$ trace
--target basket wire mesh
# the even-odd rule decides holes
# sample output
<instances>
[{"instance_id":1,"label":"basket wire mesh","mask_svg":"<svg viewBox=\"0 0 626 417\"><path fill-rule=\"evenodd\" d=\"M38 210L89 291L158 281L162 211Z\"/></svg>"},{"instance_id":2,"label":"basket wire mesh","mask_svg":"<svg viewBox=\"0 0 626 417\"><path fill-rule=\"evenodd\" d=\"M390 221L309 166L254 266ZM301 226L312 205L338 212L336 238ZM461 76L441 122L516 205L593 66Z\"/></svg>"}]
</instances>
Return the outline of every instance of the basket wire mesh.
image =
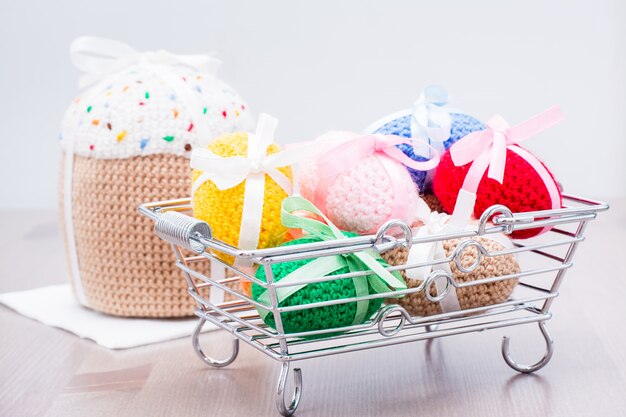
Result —
<instances>
[{"instance_id":1,"label":"basket wire mesh","mask_svg":"<svg viewBox=\"0 0 626 417\"><path fill-rule=\"evenodd\" d=\"M572 266L577 245L584 240L585 226L601 212L608 209L608 204L571 195L563 195L563 209L513 214L506 206L494 206L485 211L473 229L435 234L427 237L413 237L409 226L399 221L392 221L382 226L376 235L255 250L240 250L212 237L209 225L192 217L189 199L170 200L145 204L139 207L139 212L155 221L155 230L158 236L171 243L178 267L186 280L190 296L197 302L196 316L200 319L192 338L194 349L205 363L214 367L225 367L236 359L242 341L279 362L281 369L275 395L278 410L284 417L293 414L299 403L302 391L302 374L299 368L293 368L294 388L291 398L286 398L285 388L291 362L349 352L536 322L547 346L543 357L533 364L520 364L509 353L510 338L504 336L501 348L504 361L514 370L525 373L537 371L548 363L553 353L553 341L545 324L552 316L550 311L566 273ZM401 246L406 247L450 239L463 239L448 257L427 262L389 266L388 271L397 271L454 261L461 271L470 272L479 265L481 257L516 256L522 269L518 273L488 277L472 281L457 282L453 275L436 268L415 288L294 306L279 306L276 289L292 286L368 275L371 271L353 272L321 277L314 277L294 283L275 281L272 269L272 264L372 250L382 253ZM519 281L512 296L504 302L457 311L445 312L425 317L413 316L399 304L385 304L368 322L337 328L291 333L285 333L281 313L374 299L381 299L422 292L429 301L436 302L451 288L459 288L515 279ZM214 359L204 352L199 340L200 333L206 321L232 334L233 340L230 355L224 359ZM535 238L514 242L513 247L489 252L476 237L546 226L553 227L550 231ZM239 281L253 283L267 289L270 303L255 300L234 284ZM461 262L462 254L471 247L475 248L478 257L474 265L464 266ZM275 329L265 325L256 308L267 310L274 316ZM265 269L266 281L256 278L249 264ZM211 276L201 273L198 264L211 262ZM444 285L443 293L433 295L430 290L438 281ZM234 265L222 261L216 254L234 256ZM230 294L231 301L222 302L224 293ZM401 234L390 232L399 229Z\"/></svg>"}]
</instances>

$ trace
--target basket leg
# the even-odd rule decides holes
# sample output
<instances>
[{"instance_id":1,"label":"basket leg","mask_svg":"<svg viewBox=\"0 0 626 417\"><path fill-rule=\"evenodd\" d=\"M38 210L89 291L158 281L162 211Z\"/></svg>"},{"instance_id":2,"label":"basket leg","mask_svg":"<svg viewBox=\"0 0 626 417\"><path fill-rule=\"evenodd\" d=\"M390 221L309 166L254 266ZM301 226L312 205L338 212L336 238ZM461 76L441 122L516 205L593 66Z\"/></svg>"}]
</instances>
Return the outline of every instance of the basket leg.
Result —
<instances>
[{"instance_id":1,"label":"basket leg","mask_svg":"<svg viewBox=\"0 0 626 417\"><path fill-rule=\"evenodd\" d=\"M277 386L276 399L276 405L279 412L282 416L289 417L295 412L299 404L302 392L302 376L300 368L294 368L293 372L294 378L294 392L289 405L287 406L285 402L285 388L290 366L289 362L283 362L281 366L281 371Z\"/></svg>"},{"instance_id":2,"label":"basket leg","mask_svg":"<svg viewBox=\"0 0 626 417\"><path fill-rule=\"evenodd\" d=\"M239 349L239 339L233 338L232 350L231 355L227 359L221 360L216 360L208 356L204 353L200 344L199 337L206 320L201 317L192 336L192 341L194 349L198 356L207 364L214 367L223 367L227 366L233 362L238 355Z\"/></svg>"},{"instance_id":3,"label":"basket leg","mask_svg":"<svg viewBox=\"0 0 626 417\"><path fill-rule=\"evenodd\" d=\"M426 325L425 328L427 332L431 332L436 331L439 327L440 326L436 324L432 324L430 325Z\"/></svg>"},{"instance_id":4,"label":"basket leg","mask_svg":"<svg viewBox=\"0 0 626 417\"><path fill-rule=\"evenodd\" d=\"M510 339L506 335L503 339L501 351L504 359L508 366L517 371L523 373L532 373L544 367L550 360L553 354L554 347L553 346L553 340L546 327L545 321L540 321L538 324L546 343L546 351L541 360L531 365L523 365L516 362L510 357L509 348Z\"/></svg>"}]
</instances>

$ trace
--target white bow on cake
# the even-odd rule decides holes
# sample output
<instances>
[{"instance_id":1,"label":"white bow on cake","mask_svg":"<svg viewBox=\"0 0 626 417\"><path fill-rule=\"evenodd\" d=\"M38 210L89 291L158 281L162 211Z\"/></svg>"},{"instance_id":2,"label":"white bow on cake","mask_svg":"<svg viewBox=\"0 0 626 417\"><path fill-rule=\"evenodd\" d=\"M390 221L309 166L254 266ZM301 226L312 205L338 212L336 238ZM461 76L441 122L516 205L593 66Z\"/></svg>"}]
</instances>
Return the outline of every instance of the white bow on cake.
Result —
<instances>
[{"instance_id":1,"label":"white bow on cake","mask_svg":"<svg viewBox=\"0 0 626 417\"><path fill-rule=\"evenodd\" d=\"M182 55L174 54L164 50L160 50L153 52L139 52L129 45L122 42L110 39L94 37L79 37L72 42L70 48L70 54L72 62L77 68L85 73L79 78L79 87L82 88L95 83L113 74L135 65L172 67L177 66L186 66L197 71L214 75L221 64L220 60L208 54Z\"/></svg>"}]
</instances>

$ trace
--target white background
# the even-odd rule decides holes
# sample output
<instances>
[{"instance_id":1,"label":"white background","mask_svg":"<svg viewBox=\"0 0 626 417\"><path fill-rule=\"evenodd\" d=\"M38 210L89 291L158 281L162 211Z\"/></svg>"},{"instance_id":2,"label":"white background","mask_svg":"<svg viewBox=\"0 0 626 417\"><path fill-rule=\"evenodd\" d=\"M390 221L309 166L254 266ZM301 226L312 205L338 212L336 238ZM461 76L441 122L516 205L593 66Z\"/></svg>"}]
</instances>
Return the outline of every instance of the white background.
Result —
<instances>
[{"instance_id":1,"label":"white background","mask_svg":"<svg viewBox=\"0 0 626 417\"><path fill-rule=\"evenodd\" d=\"M286 142L309 139L329 129L359 130L382 115L411 105L423 86L431 82L445 86L454 98L453 105L484 119L498 112L514 124L554 104L561 104L567 120L526 144L546 161L569 192L610 199L625 196L626 34L626 3L618 0L575 1L385 1L375 2L355 1L153 1L64 1L0 0L0 208L23 209L55 208L59 160L58 132L61 116L77 92L78 73L69 62L68 50L71 39L83 35L96 35L125 41L142 51L162 48L177 53L217 51L224 64L219 74L241 92L255 112L263 111L280 118L278 141Z\"/></svg>"}]
</instances>

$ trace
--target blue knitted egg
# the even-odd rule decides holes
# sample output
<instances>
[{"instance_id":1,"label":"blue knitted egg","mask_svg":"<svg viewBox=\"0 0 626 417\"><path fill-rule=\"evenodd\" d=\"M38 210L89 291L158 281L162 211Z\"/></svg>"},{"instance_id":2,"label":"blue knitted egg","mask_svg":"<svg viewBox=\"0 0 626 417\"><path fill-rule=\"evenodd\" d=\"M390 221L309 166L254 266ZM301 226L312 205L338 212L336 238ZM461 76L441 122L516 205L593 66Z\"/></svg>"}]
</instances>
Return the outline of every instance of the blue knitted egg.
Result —
<instances>
[{"instance_id":1,"label":"blue knitted egg","mask_svg":"<svg viewBox=\"0 0 626 417\"><path fill-rule=\"evenodd\" d=\"M451 136L443 142L444 150L450 147L456 142L468 134L478 130L482 130L486 127L480 121L473 117L465 114L451 112L450 115L452 120L451 129ZM376 129L373 133L382 134L396 135L408 138L412 137L411 130L411 124L412 114L405 114L386 123ZM428 191L432 185L426 181L427 177L427 171L422 171L407 167L412 179L417 186L420 192ZM424 161L428 159L424 156L415 154L413 146L408 144L401 144L396 146L403 151L409 157L417 161Z\"/></svg>"}]
</instances>

